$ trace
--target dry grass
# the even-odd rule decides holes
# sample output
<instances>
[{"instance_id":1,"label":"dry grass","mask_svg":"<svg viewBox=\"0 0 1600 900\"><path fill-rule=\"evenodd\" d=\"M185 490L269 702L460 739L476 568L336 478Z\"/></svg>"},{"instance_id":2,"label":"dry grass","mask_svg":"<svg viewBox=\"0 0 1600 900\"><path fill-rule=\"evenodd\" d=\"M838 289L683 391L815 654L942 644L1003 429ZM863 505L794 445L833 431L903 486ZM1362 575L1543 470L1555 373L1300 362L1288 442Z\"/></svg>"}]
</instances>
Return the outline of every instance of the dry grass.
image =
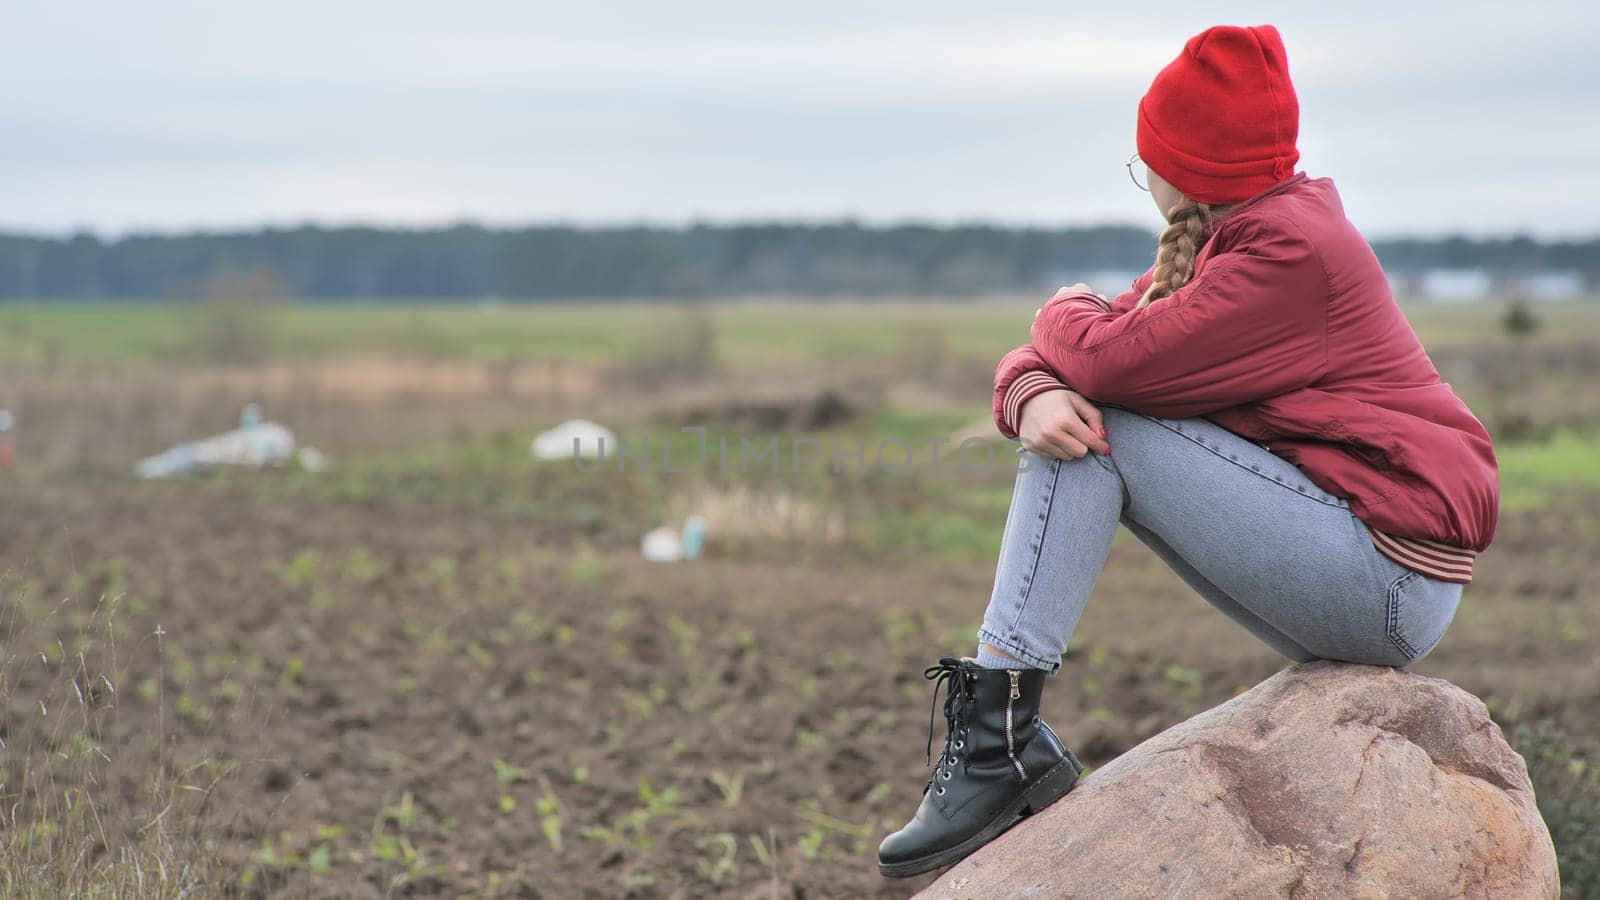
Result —
<instances>
[{"instance_id":1,"label":"dry grass","mask_svg":"<svg viewBox=\"0 0 1600 900\"><path fill-rule=\"evenodd\" d=\"M114 597L88 606L70 598L50 603L26 596L27 583L14 572L0 573L0 591L6 598L6 654L0 666L0 694L6 698L0 759L0 890L7 897L38 898L78 897L171 898L214 895L236 889L241 847L228 848L230 813L218 803L220 788L236 772L233 763L207 753L174 758L168 732L172 704L164 694L165 670L156 678L154 704L123 703L124 696L149 685L124 685L118 658L119 641L127 640ZM144 636L160 656L162 634ZM143 790L128 791L129 783L143 783Z\"/></svg>"},{"instance_id":2,"label":"dry grass","mask_svg":"<svg viewBox=\"0 0 1600 900\"><path fill-rule=\"evenodd\" d=\"M24 459L50 466L122 466L173 444L236 427L240 409L248 402L261 402L268 417L285 422L308 442L331 451L387 448L413 441L438 440L462 434L517 427L587 405L597 394L600 375L595 366L477 363L374 358L244 366L188 366L165 370L84 368L45 370L29 368L0 372L6 403L18 419L18 453Z\"/></svg>"}]
</instances>

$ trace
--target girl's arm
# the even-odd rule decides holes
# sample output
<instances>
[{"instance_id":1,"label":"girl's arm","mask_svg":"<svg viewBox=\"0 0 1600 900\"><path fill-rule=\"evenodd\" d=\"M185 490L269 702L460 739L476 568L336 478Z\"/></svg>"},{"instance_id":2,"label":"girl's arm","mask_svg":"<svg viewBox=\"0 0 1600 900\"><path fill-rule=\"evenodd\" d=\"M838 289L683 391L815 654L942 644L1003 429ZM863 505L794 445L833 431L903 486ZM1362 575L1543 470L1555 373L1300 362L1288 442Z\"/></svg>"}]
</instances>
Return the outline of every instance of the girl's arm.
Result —
<instances>
[{"instance_id":1,"label":"girl's arm","mask_svg":"<svg viewBox=\"0 0 1600 900\"><path fill-rule=\"evenodd\" d=\"M1171 295L1142 308L1119 313L1080 293L1057 295L1041 311L1032 328L1032 351L1066 384L1095 401L1116 404L1138 412L1167 417L1197 416L1284 393L1313 383L1326 371L1328 278L1310 243L1288 222L1266 220L1233 241L1239 249L1213 256L1195 279Z\"/></svg>"},{"instance_id":2,"label":"girl's arm","mask_svg":"<svg viewBox=\"0 0 1600 900\"><path fill-rule=\"evenodd\" d=\"M1067 388L1055 376L1032 345L1025 344L1007 353L997 366L992 405L994 420L998 429L1006 439L1018 438L1021 407L1029 400L1041 393Z\"/></svg>"},{"instance_id":3,"label":"girl's arm","mask_svg":"<svg viewBox=\"0 0 1600 900\"><path fill-rule=\"evenodd\" d=\"M1022 405L1040 393L1067 388L1056 376L1032 345L1025 344L1006 354L997 366L993 396L993 414L998 430L1008 439L1016 438L1020 422ZM1111 301L1110 308L1118 314L1131 309L1148 287L1153 275L1153 267L1134 279L1131 287Z\"/></svg>"}]
</instances>

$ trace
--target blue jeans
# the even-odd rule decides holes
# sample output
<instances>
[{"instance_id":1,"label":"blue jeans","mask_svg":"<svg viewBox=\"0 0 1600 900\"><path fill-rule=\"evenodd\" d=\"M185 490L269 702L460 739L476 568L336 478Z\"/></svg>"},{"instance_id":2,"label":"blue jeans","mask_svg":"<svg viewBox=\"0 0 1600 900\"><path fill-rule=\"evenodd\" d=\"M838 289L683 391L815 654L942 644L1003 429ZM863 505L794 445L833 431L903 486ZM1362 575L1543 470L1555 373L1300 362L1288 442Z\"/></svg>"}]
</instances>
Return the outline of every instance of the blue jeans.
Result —
<instances>
[{"instance_id":1,"label":"blue jeans","mask_svg":"<svg viewBox=\"0 0 1600 900\"><path fill-rule=\"evenodd\" d=\"M1123 524L1209 602L1281 654L1299 662L1320 658L1401 667L1420 659L1440 641L1457 608L1462 586L1417 574L1379 553L1346 501L1318 489L1293 464L1205 419L1162 420L1107 406L1102 413L1113 455L1060 461L1023 450L991 597L978 639L1032 666L1055 671L1108 555L1117 524Z\"/></svg>"}]
</instances>

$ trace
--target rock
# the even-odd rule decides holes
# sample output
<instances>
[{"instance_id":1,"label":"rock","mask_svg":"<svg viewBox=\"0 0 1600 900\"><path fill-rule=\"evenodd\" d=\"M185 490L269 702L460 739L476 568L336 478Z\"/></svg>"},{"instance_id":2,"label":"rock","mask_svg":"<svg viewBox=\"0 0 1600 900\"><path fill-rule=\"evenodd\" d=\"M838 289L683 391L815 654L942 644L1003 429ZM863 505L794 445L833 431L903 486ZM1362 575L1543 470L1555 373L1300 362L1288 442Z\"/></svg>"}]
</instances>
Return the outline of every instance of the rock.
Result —
<instances>
[{"instance_id":1,"label":"rock","mask_svg":"<svg viewBox=\"0 0 1600 900\"><path fill-rule=\"evenodd\" d=\"M930 898L1007 897L1480 897L1557 898L1560 892L1554 849L1535 802L1525 763L1509 746L1481 701L1446 681L1385 668L1317 662L1289 667L1243 694L1148 739L1089 776L1074 791L961 862L917 896Z\"/></svg>"}]
</instances>

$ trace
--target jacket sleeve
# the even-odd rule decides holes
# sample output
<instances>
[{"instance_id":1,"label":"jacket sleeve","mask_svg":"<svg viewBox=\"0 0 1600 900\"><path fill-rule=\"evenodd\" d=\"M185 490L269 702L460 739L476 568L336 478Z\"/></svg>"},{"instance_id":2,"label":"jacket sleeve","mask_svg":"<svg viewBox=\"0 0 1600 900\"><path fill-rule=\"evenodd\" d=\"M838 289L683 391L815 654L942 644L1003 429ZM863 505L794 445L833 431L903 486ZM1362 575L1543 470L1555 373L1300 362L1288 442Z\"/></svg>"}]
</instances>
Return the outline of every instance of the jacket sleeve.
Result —
<instances>
[{"instance_id":1,"label":"jacket sleeve","mask_svg":"<svg viewBox=\"0 0 1600 900\"><path fill-rule=\"evenodd\" d=\"M1067 388L1055 376L1033 347L1025 344L1007 353L997 367L993 396L993 416L998 430L1006 439L1015 439L1018 435L1021 407L1029 400L1041 393Z\"/></svg>"},{"instance_id":2,"label":"jacket sleeve","mask_svg":"<svg viewBox=\"0 0 1600 900\"><path fill-rule=\"evenodd\" d=\"M1022 345L1003 357L996 371L993 399L993 414L996 425L1001 434L1008 439L1015 439L1020 429L1020 415L1023 404L1037 395L1053 390L1067 389L1031 345ZM1136 277L1129 289L1112 300L1108 306L1119 315L1131 308L1147 289L1153 274L1153 268Z\"/></svg>"},{"instance_id":3,"label":"jacket sleeve","mask_svg":"<svg viewBox=\"0 0 1600 900\"><path fill-rule=\"evenodd\" d=\"M1032 346L1038 358L1065 383L1094 401L1116 404L1141 413L1166 417L1197 416L1278 395L1314 383L1327 369L1327 278L1313 246L1290 223L1266 220L1249 225L1253 233L1234 235L1235 250L1212 256L1189 284L1150 305L1118 314L1094 297L1079 293L1059 294L1043 308L1032 327Z\"/></svg>"}]
</instances>

